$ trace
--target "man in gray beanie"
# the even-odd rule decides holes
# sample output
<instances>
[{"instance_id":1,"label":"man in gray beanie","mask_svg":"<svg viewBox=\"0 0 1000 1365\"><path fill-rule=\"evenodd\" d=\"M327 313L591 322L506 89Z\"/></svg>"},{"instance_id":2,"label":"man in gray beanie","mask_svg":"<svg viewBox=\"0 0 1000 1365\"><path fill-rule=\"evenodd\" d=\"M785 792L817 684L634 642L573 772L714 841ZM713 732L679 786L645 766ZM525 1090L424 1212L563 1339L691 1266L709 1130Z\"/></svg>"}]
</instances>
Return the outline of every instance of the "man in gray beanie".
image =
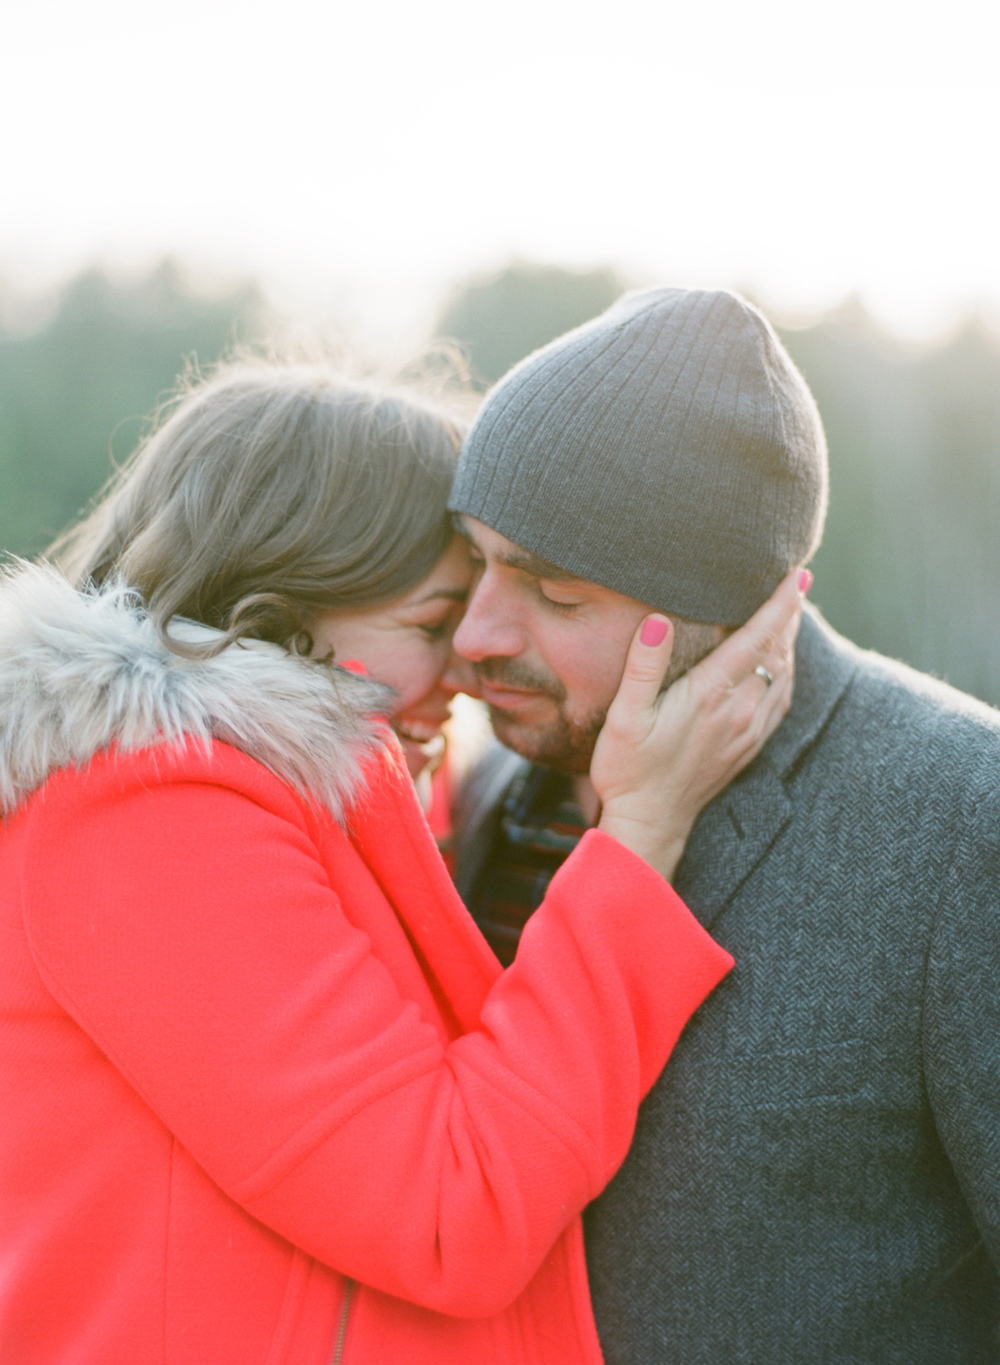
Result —
<instances>
[{"instance_id":1,"label":"man in gray beanie","mask_svg":"<svg viewBox=\"0 0 1000 1365\"><path fill-rule=\"evenodd\" d=\"M736 969L692 1021L640 1114L633 1146L622 1170L587 1215L588 1260L598 1328L608 1364L937 1365L1000 1360L1000 716L941 684L850 645L809 612L799 636L793 709L757 760L702 812L675 880L688 905L736 959ZM491 944L506 963L553 873L597 811L585 772L636 623L652 607L675 619L674 677L753 612L788 571L815 550L827 499L823 430L808 390L764 318L732 293L658 289L639 292L522 362L488 396L465 445L451 500L480 571L455 647L475 664L499 739L461 794L457 883Z\"/></svg>"}]
</instances>

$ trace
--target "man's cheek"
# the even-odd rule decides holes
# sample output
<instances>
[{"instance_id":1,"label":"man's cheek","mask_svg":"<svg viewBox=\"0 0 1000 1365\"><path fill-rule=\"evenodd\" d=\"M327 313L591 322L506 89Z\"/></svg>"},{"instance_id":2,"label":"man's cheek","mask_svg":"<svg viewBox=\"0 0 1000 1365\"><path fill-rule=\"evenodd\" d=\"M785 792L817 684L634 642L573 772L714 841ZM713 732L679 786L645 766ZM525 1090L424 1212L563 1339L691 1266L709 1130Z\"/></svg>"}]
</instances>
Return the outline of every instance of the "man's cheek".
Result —
<instances>
[{"instance_id":1,"label":"man's cheek","mask_svg":"<svg viewBox=\"0 0 1000 1365\"><path fill-rule=\"evenodd\" d=\"M596 712L606 712L617 692L623 668L605 668L601 671L594 670L590 675L579 679L576 687L568 690L567 700L563 708L568 718L575 723L587 723Z\"/></svg>"}]
</instances>

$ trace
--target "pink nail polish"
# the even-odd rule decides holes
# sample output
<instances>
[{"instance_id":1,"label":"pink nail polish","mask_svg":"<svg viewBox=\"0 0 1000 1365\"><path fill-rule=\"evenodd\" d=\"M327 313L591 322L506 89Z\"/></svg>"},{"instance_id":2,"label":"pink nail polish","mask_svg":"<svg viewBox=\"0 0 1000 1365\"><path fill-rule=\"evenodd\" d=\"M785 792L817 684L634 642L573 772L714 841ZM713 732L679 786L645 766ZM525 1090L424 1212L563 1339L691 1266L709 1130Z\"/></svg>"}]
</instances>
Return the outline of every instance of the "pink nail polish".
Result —
<instances>
[{"instance_id":1,"label":"pink nail polish","mask_svg":"<svg viewBox=\"0 0 1000 1365\"><path fill-rule=\"evenodd\" d=\"M813 582L813 574L807 569L803 569L800 573L798 581L799 591L803 596L807 594Z\"/></svg>"},{"instance_id":2,"label":"pink nail polish","mask_svg":"<svg viewBox=\"0 0 1000 1365\"><path fill-rule=\"evenodd\" d=\"M668 629L668 623L661 619L649 618L644 623L640 635L640 640L643 645L650 647L658 647L666 637Z\"/></svg>"}]
</instances>

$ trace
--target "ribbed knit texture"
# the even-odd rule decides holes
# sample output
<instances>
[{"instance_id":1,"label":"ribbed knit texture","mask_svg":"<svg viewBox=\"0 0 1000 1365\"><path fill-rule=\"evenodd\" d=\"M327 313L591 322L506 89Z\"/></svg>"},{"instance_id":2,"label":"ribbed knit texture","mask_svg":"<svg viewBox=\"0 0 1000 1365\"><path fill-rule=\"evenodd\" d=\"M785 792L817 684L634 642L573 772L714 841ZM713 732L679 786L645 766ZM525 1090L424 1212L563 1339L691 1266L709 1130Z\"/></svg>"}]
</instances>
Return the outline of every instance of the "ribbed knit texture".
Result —
<instances>
[{"instance_id":1,"label":"ribbed knit texture","mask_svg":"<svg viewBox=\"0 0 1000 1365\"><path fill-rule=\"evenodd\" d=\"M565 570L686 618L735 626L747 619L795 564L807 561L818 544L827 500L826 447L819 416L808 389L768 323L757 310L733 293L657 288L629 294L595 320L563 336L517 365L489 394L464 446L450 505Z\"/></svg>"}]
</instances>

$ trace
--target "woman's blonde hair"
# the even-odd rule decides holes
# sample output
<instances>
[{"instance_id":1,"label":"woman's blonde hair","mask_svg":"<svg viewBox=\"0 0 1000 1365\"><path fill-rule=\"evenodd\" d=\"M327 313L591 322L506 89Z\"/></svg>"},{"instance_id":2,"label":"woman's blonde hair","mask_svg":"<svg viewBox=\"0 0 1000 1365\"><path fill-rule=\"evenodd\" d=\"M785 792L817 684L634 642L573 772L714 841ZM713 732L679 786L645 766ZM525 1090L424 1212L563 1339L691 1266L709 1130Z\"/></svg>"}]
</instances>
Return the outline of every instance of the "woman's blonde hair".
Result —
<instances>
[{"instance_id":1,"label":"woman's blonde hair","mask_svg":"<svg viewBox=\"0 0 1000 1365\"><path fill-rule=\"evenodd\" d=\"M446 505L462 434L455 420L415 394L343 378L329 366L242 362L221 367L210 378L189 383L163 420L130 457L90 514L56 541L48 553L78 587L118 577L139 593L164 642L178 654L215 652L239 637L265 638L302 654L312 649L307 624L325 609L369 607L399 597L425 576L448 547L453 532ZM223 631L223 638L206 650L170 638L169 623L179 615Z\"/></svg>"}]
</instances>

